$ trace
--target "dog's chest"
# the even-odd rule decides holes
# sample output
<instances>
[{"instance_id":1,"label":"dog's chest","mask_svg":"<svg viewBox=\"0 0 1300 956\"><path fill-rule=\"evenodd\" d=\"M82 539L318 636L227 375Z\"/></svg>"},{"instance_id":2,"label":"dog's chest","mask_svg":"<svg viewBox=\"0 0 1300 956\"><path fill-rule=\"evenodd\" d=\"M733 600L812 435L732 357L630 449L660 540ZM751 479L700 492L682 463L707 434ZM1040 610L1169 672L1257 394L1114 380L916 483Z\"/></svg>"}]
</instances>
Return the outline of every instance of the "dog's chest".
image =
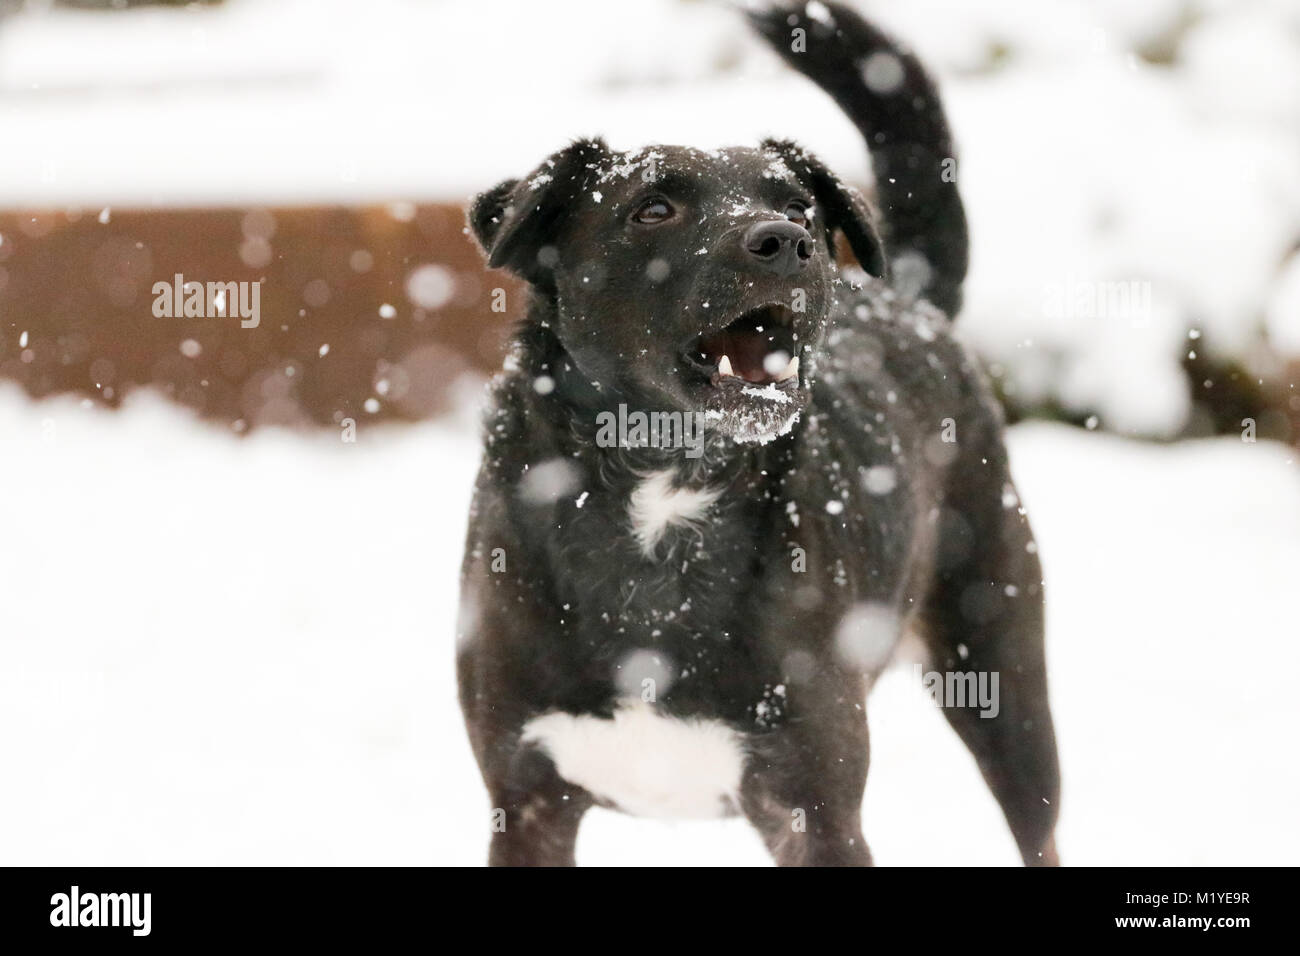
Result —
<instances>
[{"instance_id":1,"label":"dog's chest","mask_svg":"<svg viewBox=\"0 0 1300 956\"><path fill-rule=\"evenodd\" d=\"M748 572L759 534L754 521L746 519L753 502L721 483L682 483L668 470L647 472L625 487L591 494L580 522L557 529L567 562L563 578L577 586L580 609L604 630L612 623L626 637L656 636L679 626L711 630L723 625L728 604L740 600L754 581Z\"/></svg>"},{"instance_id":2,"label":"dog's chest","mask_svg":"<svg viewBox=\"0 0 1300 956\"><path fill-rule=\"evenodd\" d=\"M673 470L661 470L643 476L627 495L625 510L629 531L640 552L647 560L654 561L660 551L671 549L672 539L683 533L695 532L701 534L709 524L717 520L716 506L726 489L720 485L685 485L676 483Z\"/></svg>"},{"instance_id":3,"label":"dog's chest","mask_svg":"<svg viewBox=\"0 0 1300 956\"><path fill-rule=\"evenodd\" d=\"M774 675L758 675L746 659L756 623L750 595L755 585L754 559L763 537L753 498L718 484L674 482L666 473L648 472L621 488L593 488L579 508L562 515L550 531L550 569L563 615L564 637L561 651L572 664L571 671L586 676L589 697L600 697L599 685L607 685L610 693L643 693L642 678L651 675L660 694L670 691L676 704L699 701L703 713L742 713L741 701L762 693L763 681L778 683ZM644 659L648 653L659 661L654 675L633 674L625 662Z\"/></svg>"},{"instance_id":4,"label":"dog's chest","mask_svg":"<svg viewBox=\"0 0 1300 956\"><path fill-rule=\"evenodd\" d=\"M535 744L549 755L561 777L622 810L635 815L670 818L718 817L735 812L744 764L744 752L740 735L720 721L676 718L662 713L652 705L635 699L620 704L610 717L553 712L534 718L524 727L523 741Z\"/></svg>"}]
</instances>

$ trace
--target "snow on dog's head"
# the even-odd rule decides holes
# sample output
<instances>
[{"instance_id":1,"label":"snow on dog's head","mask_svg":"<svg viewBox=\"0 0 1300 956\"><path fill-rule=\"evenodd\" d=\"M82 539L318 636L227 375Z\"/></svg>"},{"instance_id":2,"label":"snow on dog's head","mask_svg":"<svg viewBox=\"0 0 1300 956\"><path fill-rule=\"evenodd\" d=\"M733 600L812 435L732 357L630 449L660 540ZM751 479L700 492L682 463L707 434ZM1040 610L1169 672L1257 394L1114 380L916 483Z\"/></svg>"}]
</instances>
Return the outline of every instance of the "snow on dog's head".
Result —
<instances>
[{"instance_id":1,"label":"snow on dog's head","mask_svg":"<svg viewBox=\"0 0 1300 956\"><path fill-rule=\"evenodd\" d=\"M470 225L493 267L503 267L526 279L550 309L544 333L557 341L556 397L596 388L608 406L621 401L634 408L663 408L704 413L713 429L740 442L767 441L789 430L805 405L840 277L834 254L836 234L843 233L862 266L874 275L883 272L883 255L863 201L814 157L789 142L767 141L761 147L711 150L666 145L615 153L599 140L581 140L556 153L522 180L507 180L477 198L470 212Z\"/></svg>"}]
</instances>

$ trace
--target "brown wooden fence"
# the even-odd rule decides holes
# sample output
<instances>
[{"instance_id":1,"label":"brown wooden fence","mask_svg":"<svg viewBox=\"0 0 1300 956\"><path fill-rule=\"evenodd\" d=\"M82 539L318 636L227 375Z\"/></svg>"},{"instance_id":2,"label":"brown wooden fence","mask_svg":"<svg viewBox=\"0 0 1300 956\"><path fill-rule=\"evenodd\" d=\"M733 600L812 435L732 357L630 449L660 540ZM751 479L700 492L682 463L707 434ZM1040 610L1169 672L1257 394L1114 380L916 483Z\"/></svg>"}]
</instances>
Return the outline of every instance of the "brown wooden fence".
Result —
<instances>
[{"instance_id":1,"label":"brown wooden fence","mask_svg":"<svg viewBox=\"0 0 1300 956\"><path fill-rule=\"evenodd\" d=\"M486 274L457 205L403 205L394 207L72 211L0 214L0 378L19 382L33 397L72 392L116 408L133 388L150 385L203 415L241 430L264 424L327 424L343 419L419 419L438 414L452 400L448 388L463 371L498 368L519 289L503 273ZM258 326L238 316L156 316L154 283L173 284L178 274L188 283L260 282ZM493 288L505 288L508 313L490 309Z\"/></svg>"}]
</instances>

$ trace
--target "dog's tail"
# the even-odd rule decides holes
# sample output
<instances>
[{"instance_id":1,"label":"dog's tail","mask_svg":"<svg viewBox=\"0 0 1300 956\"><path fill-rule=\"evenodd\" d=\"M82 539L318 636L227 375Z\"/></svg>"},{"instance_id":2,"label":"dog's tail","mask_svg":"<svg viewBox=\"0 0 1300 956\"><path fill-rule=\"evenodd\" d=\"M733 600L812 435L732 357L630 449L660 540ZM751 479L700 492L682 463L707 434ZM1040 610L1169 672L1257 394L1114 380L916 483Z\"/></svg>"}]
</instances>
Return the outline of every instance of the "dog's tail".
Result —
<instances>
[{"instance_id":1,"label":"dog's tail","mask_svg":"<svg viewBox=\"0 0 1300 956\"><path fill-rule=\"evenodd\" d=\"M872 160L886 249L898 283L914 290L953 317L958 311L968 262L968 236L965 216L956 181L956 162L952 139L935 84L912 53L841 4L825 0L812 0L806 3L776 5L746 13L754 27L787 63L832 96L865 138Z\"/></svg>"}]
</instances>

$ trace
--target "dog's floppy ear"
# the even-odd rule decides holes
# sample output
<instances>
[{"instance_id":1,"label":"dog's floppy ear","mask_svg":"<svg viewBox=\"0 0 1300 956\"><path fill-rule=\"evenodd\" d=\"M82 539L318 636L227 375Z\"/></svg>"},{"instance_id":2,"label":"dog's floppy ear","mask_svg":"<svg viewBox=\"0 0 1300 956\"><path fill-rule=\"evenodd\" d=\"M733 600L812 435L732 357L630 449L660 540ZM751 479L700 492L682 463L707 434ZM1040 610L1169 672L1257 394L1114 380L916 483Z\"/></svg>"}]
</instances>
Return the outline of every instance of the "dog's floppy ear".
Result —
<instances>
[{"instance_id":1,"label":"dog's floppy ear","mask_svg":"<svg viewBox=\"0 0 1300 956\"><path fill-rule=\"evenodd\" d=\"M493 247L505 217L510 197L519 183L518 179L506 179L491 189L477 195L472 202L468 212L469 225L476 239L487 256L491 257Z\"/></svg>"},{"instance_id":2,"label":"dog's floppy ear","mask_svg":"<svg viewBox=\"0 0 1300 956\"><path fill-rule=\"evenodd\" d=\"M544 252L554 241L569 212L594 178L601 163L610 153L601 139L578 140L554 154L523 180L506 180L475 198L468 213L469 225L487 257L489 268L507 268L536 285L549 285L555 257Z\"/></svg>"},{"instance_id":3,"label":"dog's floppy ear","mask_svg":"<svg viewBox=\"0 0 1300 956\"><path fill-rule=\"evenodd\" d=\"M834 252L833 234L836 229L843 233L862 268L873 276L884 277L887 267L883 245L872 223L866 202L859 192L845 184L815 156L791 141L765 140L763 150L779 155L797 176L812 188L817 212L828 233L832 256Z\"/></svg>"}]
</instances>

